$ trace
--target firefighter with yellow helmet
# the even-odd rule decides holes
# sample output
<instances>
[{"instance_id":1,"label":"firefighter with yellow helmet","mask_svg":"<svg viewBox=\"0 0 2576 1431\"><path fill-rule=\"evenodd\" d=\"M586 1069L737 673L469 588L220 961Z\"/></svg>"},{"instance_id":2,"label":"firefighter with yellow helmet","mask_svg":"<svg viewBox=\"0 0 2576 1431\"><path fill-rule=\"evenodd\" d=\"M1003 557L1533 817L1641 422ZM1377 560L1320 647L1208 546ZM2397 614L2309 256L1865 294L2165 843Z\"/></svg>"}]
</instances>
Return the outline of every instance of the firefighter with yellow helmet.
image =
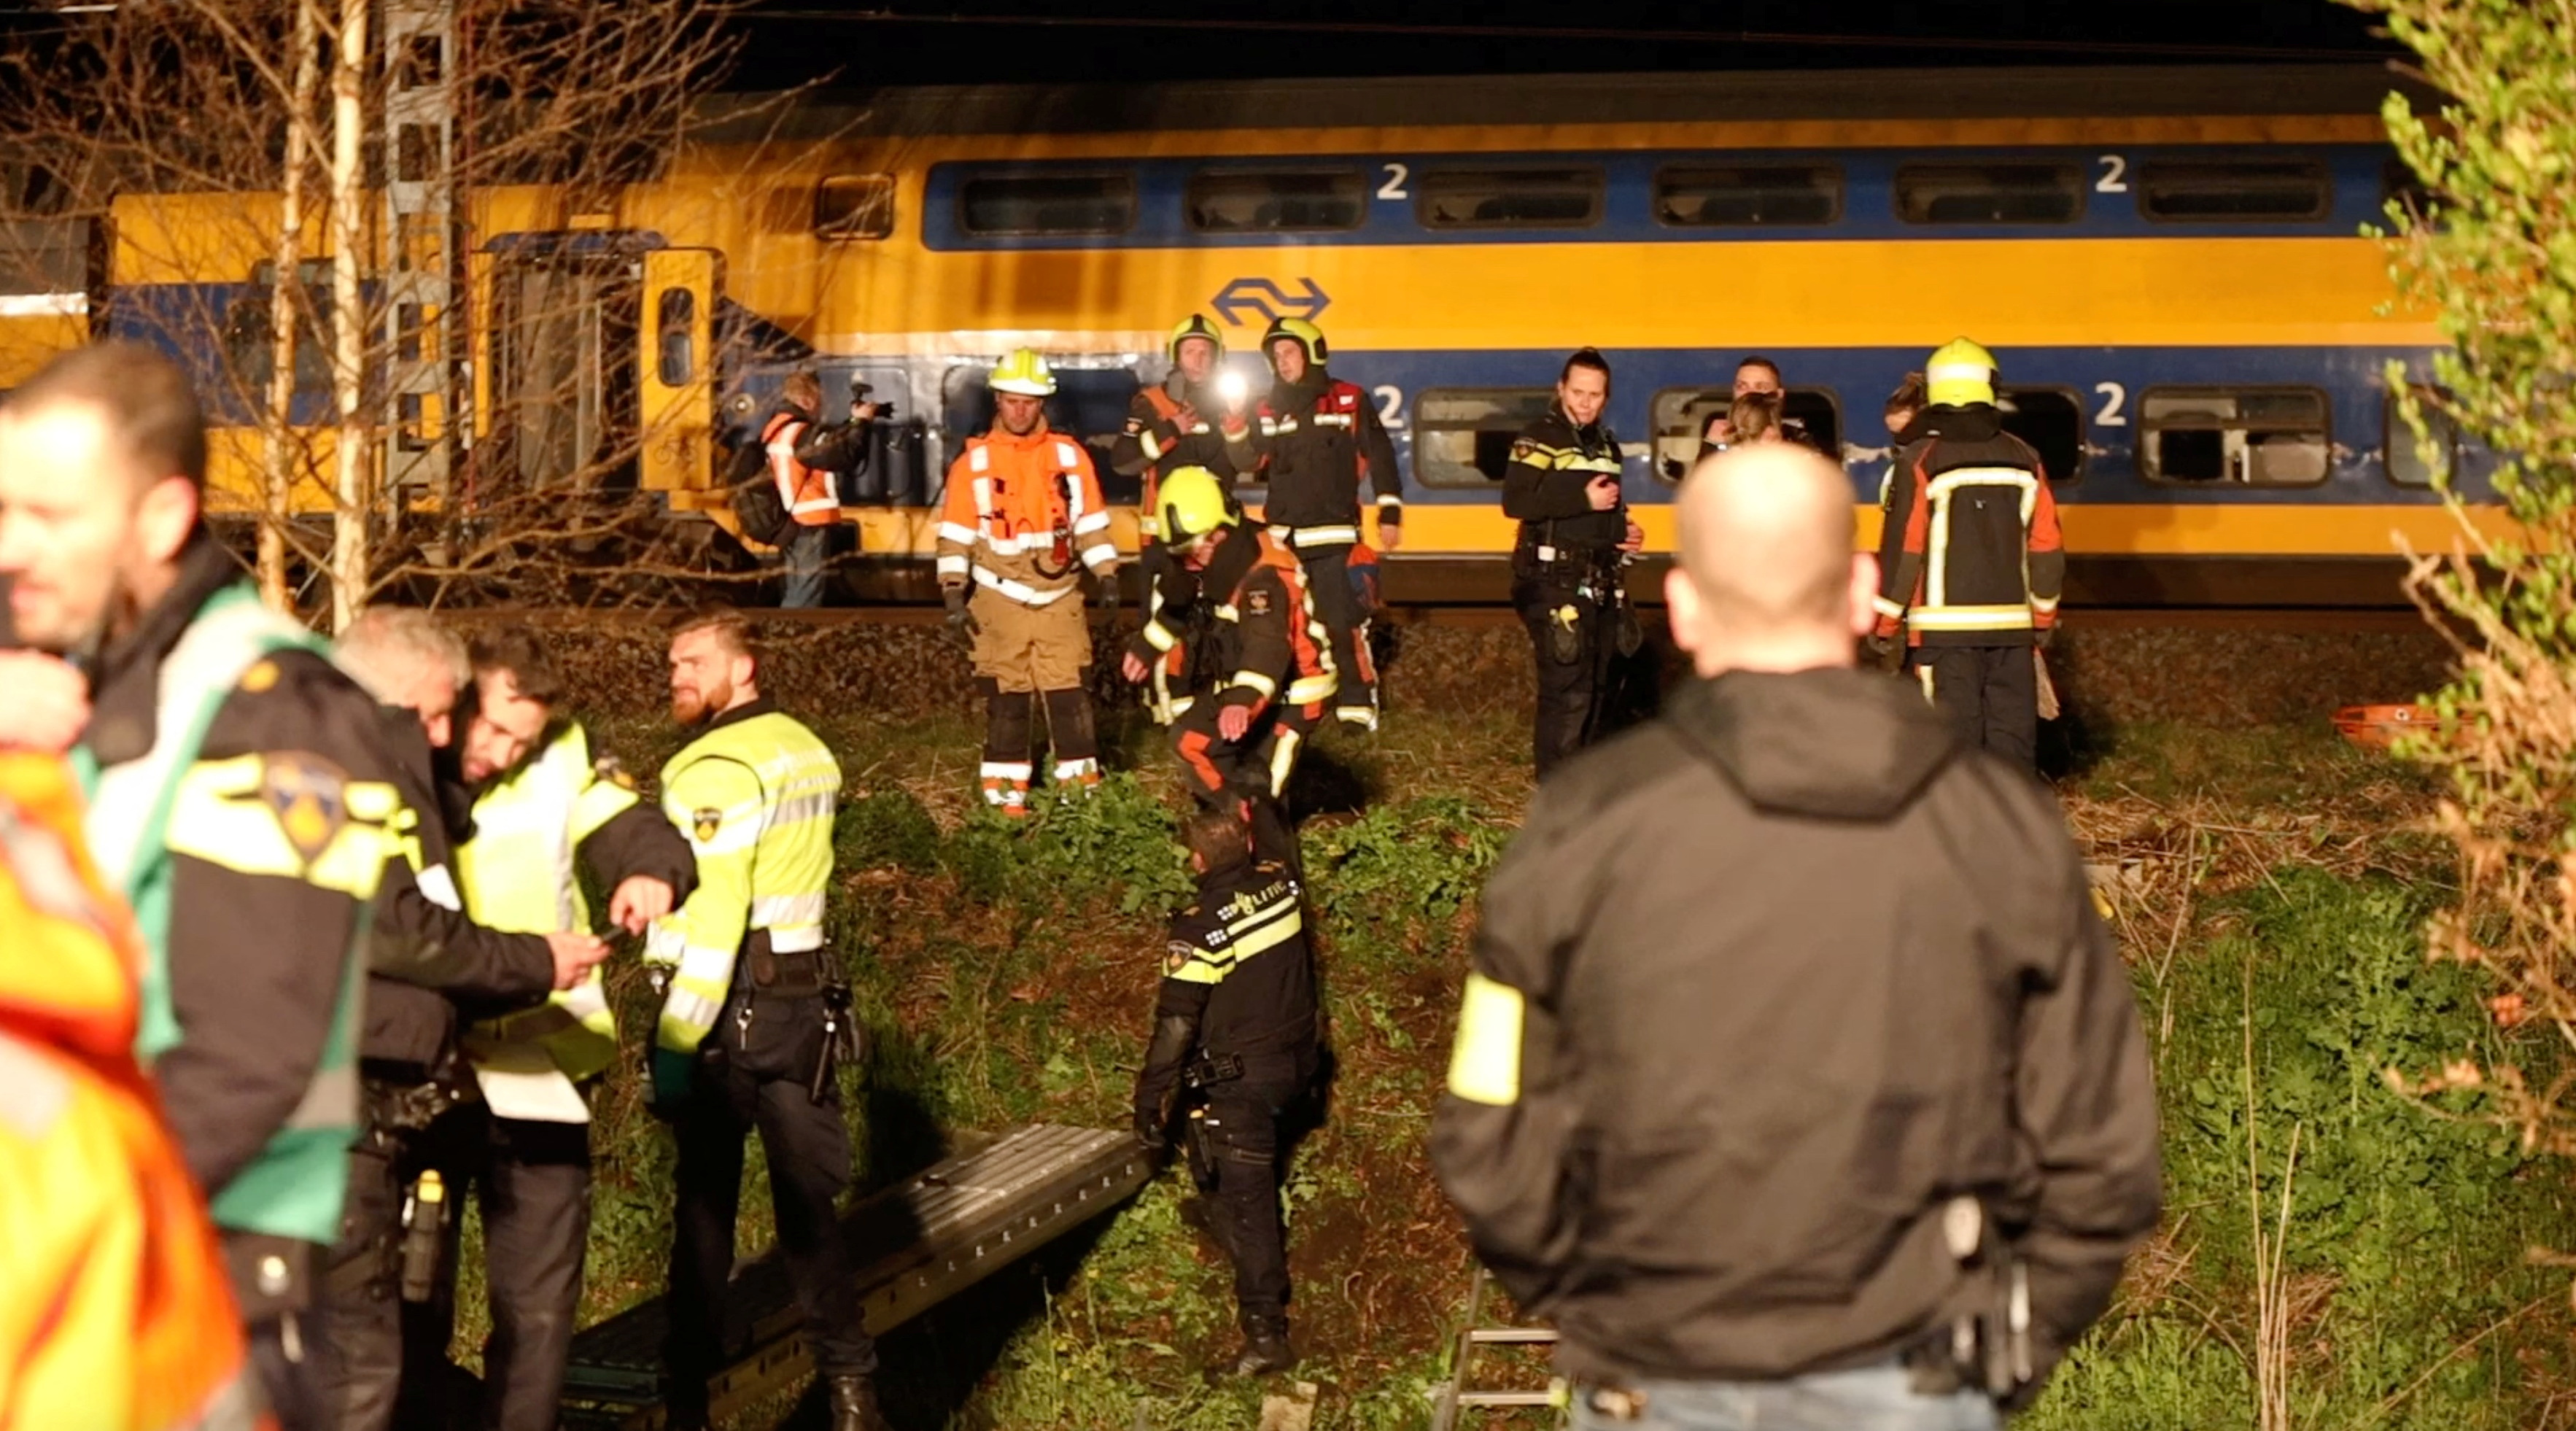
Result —
<instances>
[{"instance_id":1,"label":"firefighter with yellow helmet","mask_svg":"<svg viewBox=\"0 0 2576 1431\"><path fill-rule=\"evenodd\" d=\"M1050 428L1043 407L1058 385L1044 357L1025 347L1009 353L989 375L997 413L989 431L971 438L948 472L935 562L951 629L965 636L988 711L981 780L985 802L1009 818L1025 817L1035 774L1036 707L1043 702L1058 788L1086 793L1100 780L1094 719L1083 677L1092 655L1080 577L1090 571L1113 603L1118 556L1096 473L1081 440Z\"/></svg>"},{"instance_id":2,"label":"firefighter with yellow helmet","mask_svg":"<svg viewBox=\"0 0 2576 1431\"><path fill-rule=\"evenodd\" d=\"M1305 319L1283 318L1269 326L1262 343L1276 380L1243 432L1227 434L1234 472L1268 487L1264 518L1291 548L1308 575L1314 603L1331 635L1341 686L1333 714L1343 723L1375 730L1378 717L1374 667L1368 649L1368 610L1350 569L1362 536L1359 488L1364 484L1373 490L1378 546L1390 552L1401 546L1402 500L1396 454L1369 393L1357 384L1338 380L1327 370L1330 348L1322 331Z\"/></svg>"},{"instance_id":3,"label":"firefighter with yellow helmet","mask_svg":"<svg viewBox=\"0 0 2576 1431\"><path fill-rule=\"evenodd\" d=\"M1273 532L1246 522L1217 477L1205 468L1185 466L1163 481L1157 517L1178 563L1197 578L1209 615L1199 670L1205 673L1172 727L1174 744L1192 793L1207 807L1249 800L1264 852L1288 857L1287 823L1279 808L1302 743L1327 713L1339 687L1329 631L1319 617L1297 558ZM1176 638L1164 618L1156 615L1131 642L1120 667L1127 680L1140 681Z\"/></svg>"},{"instance_id":4,"label":"firefighter with yellow helmet","mask_svg":"<svg viewBox=\"0 0 2576 1431\"><path fill-rule=\"evenodd\" d=\"M1968 743L2030 769L2035 763L2038 648L2054 628L2064 572L2064 553L2048 475L2036 450L2004 429L1995 386L1997 363L1989 351L1962 337L1933 352L1925 369L1928 405L1922 410L1890 473L1880 551L1881 582L1870 648L1883 665L1904 662Z\"/></svg>"},{"instance_id":5,"label":"firefighter with yellow helmet","mask_svg":"<svg viewBox=\"0 0 2576 1431\"><path fill-rule=\"evenodd\" d=\"M1147 681L1148 705L1158 723L1169 724L1190 687L1188 630L1203 616L1194 605L1196 586L1187 570L1171 560L1157 522L1159 485L1164 475L1192 467L1208 470L1225 482L1232 480L1225 433L1244 428L1243 393L1237 378L1230 401L1219 380L1225 345L1220 331L1205 315L1194 313L1173 328L1165 346L1170 368L1162 383L1141 387L1132 402L1127 424L1109 451L1112 470L1140 481L1141 564L1148 621L1170 609L1182 617L1169 625L1184 636L1153 663Z\"/></svg>"},{"instance_id":6,"label":"firefighter with yellow helmet","mask_svg":"<svg viewBox=\"0 0 2576 1431\"><path fill-rule=\"evenodd\" d=\"M479 1185L492 1330L486 1342L481 1423L494 1431L546 1431L555 1424L579 1301L590 1197L589 1113L584 1086L615 1062L616 1026L596 967L574 986L542 1003L479 1019L462 1040L483 1100L451 1111L422 1132L421 1143L453 1199L470 1182ZM634 935L686 899L696 884L696 861L687 841L639 797L614 760L595 758L582 724L559 713L570 686L536 636L522 627L479 633L468 647L473 676L457 771L472 792L471 837L457 846L455 876L466 914L483 927L514 933L588 932L595 913L583 893L577 862L611 893L606 918ZM405 1384L416 1391L448 1379L442 1361L453 1325L453 1256L430 1302L407 1309Z\"/></svg>"}]
</instances>

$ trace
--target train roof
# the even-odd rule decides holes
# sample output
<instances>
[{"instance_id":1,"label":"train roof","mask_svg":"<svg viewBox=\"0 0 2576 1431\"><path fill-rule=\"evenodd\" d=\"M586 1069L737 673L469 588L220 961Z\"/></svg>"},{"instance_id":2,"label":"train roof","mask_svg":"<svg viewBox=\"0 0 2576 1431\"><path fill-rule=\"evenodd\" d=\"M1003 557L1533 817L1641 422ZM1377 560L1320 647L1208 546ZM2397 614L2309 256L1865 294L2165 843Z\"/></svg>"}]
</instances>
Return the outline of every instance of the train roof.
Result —
<instances>
[{"instance_id":1,"label":"train roof","mask_svg":"<svg viewBox=\"0 0 2576 1431\"><path fill-rule=\"evenodd\" d=\"M2437 94L2394 65L2339 63L2314 65L2012 68L1213 81L1163 83L890 87L870 92L717 97L701 108L700 140L713 141L1001 134L1018 135L1515 124L1679 123L1740 121L2073 118L2148 116L2376 115L2393 89L2425 109Z\"/></svg>"}]
</instances>

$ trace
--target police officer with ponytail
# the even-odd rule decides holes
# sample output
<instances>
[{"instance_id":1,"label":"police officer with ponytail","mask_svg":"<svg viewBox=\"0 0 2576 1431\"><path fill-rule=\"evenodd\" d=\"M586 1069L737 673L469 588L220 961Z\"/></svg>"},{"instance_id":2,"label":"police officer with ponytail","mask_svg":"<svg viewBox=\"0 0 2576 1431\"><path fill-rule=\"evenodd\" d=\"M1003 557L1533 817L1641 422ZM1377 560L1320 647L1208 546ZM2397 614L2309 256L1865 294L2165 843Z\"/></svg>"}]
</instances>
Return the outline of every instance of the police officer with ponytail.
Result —
<instances>
[{"instance_id":1,"label":"police officer with ponytail","mask_svg":"<svg viewBox=\"0 0 2576 1431\"><path fill-rule=\"evenodd\" d=\"M1560 760L1607 733L1605 718L1617 660L1637 650L1641 634L1627 600L1623 568L1628 555L1642 548L1642 531L1629 516L1621 488L1622 454L1618 439L1602 418L1610 393L1610 367L1599 351L1584 347L1565 360L1551 405L1515 440L1504 478L1504 513L1520 522L1515 547L1513 600L1533 640L1538 690L1534 746L1536 771L1543 779Z\"/></svg>"}]
</instances>

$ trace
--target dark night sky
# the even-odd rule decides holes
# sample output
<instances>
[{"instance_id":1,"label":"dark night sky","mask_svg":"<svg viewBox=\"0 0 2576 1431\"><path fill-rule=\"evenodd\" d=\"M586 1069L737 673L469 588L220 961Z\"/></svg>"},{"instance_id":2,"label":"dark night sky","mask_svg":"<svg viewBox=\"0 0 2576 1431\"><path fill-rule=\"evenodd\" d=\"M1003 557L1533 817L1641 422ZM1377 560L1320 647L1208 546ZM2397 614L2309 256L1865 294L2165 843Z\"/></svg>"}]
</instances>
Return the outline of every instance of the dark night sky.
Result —
<instances>
[{"instance_id":1,"label":"dark night sky","mask_svg":"<svg viewBox=\"0 0 2576 1431\"><path fill-rule=\"evenodd\" d=\"M1174 0L963 0L944 5L905 0L866 5L820 0L753 0L745 25L747 45L736 88L769 88L809 80L862 88L885 84L1281 77L2044 64L2250 62L2378 58L2398 53L2367 17L2324 0L2015 0L1981 4L1689 3L1617 0L1541 5L1511 0L1371 5L1349 0L1274 0L1270 3L1178 3Z\"/></svg>"}]
</instances>

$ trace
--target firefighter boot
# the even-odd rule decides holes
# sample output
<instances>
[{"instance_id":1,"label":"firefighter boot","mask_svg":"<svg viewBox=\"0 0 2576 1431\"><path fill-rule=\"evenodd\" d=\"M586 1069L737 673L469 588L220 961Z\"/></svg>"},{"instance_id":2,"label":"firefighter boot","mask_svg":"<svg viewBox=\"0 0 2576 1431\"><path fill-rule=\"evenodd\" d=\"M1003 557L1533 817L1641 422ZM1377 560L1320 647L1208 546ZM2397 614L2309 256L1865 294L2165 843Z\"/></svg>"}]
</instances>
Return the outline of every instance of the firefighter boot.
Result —
<instances>
[{"instance_id":1,"label":"firefighter boot","mask_svg":"<svg viewBox=\"0 0 2576 1431\"><path fill-rule=\"evenodd\" d=\"M1033 775L1032 751L1034 694L1027 692L1003 692L991 678L982 678L987 705L987 733L980 774L983 801L1009 819L1022 819L1028 815L1028 798Z\"/></svg>"},{"instance_id":2,"label":"firefighter boot","mask_svg":"<svg viewBox=\"0 0 2576 1431\"><path fill-rule=\"evenodd\" d=\"M1089 796L1100 783L1096 728L1089 692L1078 687L1045 691L1043 698L1054 756L1053 783L1059 795Z\"/></svg>"},{"instance_id":3,"label":"firefighter boot","mask_svg":"<svg viewBox=\"0 0 2576 1431\"><path fill-rule=\"evenodd\" d=\"M1287 1371L1298 1361L1288 1341L1288 1325L1285 1317L1249 1316L1243 1319L1244 1347L1230 1369L1236 1376L1257 1376Z\"/></svg>"},{"instance_id":4,"label":"firefighter boot","mask_svg":"<svg viewBox=\"0 0 2576 1431\"><path fill-rule=\"evenodd\" d=\"M892 1431L879 1408L872 1377L863 1375L836 1375L827 1378L830 1410L829 1431Z\"/></svg>"}]
</instances>

